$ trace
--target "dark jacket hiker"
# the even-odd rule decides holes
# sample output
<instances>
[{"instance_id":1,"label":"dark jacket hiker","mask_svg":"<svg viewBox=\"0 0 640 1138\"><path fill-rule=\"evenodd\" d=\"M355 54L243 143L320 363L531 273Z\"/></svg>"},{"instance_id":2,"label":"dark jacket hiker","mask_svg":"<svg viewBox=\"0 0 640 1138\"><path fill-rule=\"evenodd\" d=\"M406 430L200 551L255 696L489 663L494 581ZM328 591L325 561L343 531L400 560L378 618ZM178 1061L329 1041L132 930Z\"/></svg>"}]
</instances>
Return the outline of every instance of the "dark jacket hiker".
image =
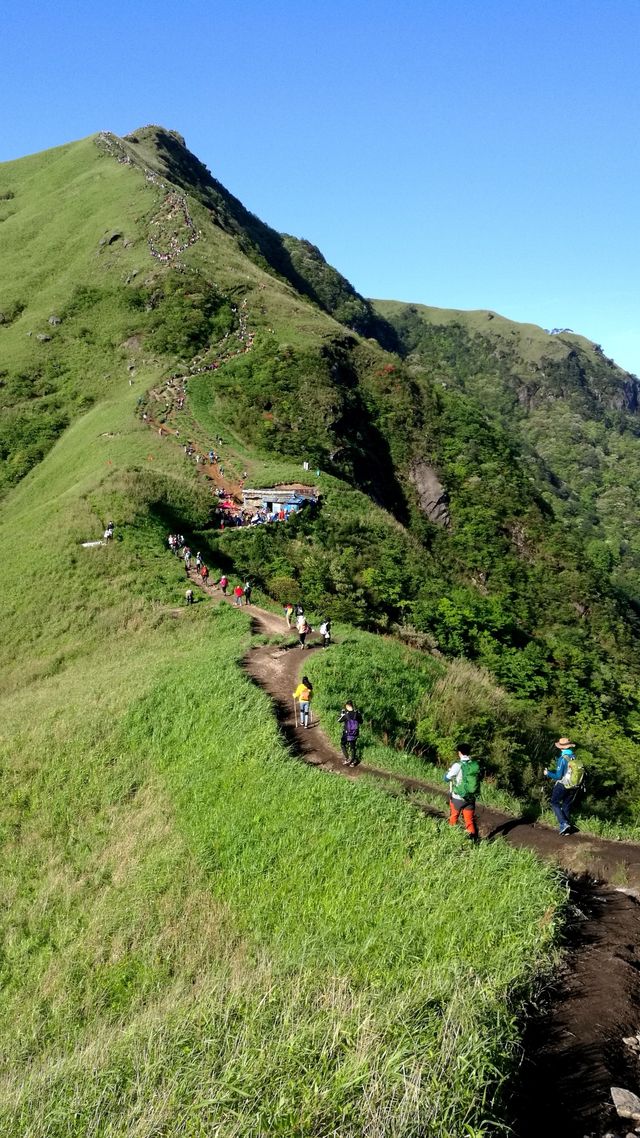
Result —
<instances>
[{"instance_id":1,"label":"dark jacket hiker","mask_svg":"<svg viewBox=\"0 0 640 1138\"><path fill-rule=\"evenodd\" d=\"M342 735L340 744L343 757L343 765L357 766L361 760L356 757L356 747L363 718L362 714L359 710L355 709L352 701L347 701L337 721L343 725Z\"/></svg>"}]
</instances>

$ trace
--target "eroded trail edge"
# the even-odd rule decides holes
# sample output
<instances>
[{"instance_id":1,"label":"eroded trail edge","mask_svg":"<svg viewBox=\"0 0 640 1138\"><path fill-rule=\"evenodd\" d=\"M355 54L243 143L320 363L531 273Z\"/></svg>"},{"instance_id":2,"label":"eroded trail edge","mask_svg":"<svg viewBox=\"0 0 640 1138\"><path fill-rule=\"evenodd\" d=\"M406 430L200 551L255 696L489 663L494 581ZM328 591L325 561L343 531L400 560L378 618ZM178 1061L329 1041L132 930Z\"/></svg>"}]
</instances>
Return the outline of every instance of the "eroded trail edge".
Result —
<instances>
[{"instance_id":1,"label":"eroded trail edge","mask_svg":"<svg viewBox=\"0 0 640 1138\"><path fill-rule=\"evenodd\" d=\"M640 1090L640 1054L623 1042L640 1030L640 903L640 846L582 835L563 839L549 827L521 820L483 806L478 811L480 836L487 841L501 835L510 845L528 847L568 872L571 910L566 935L564 966L547 994L544 1008L528 1018L525 1030L523 1065L509 1097L508 1111L513 1133L520 1138L532 1138L545 1131L577 1138L627 1134L631 1125L618 1119L609 1096L612 1084ZM293 753L308 764L352 780L373 775L388 780L390 792L411 794L422 788L434 794L434 785L361 764L357 769L344 768L341 755L325 735L317 719L308 731L296 725L291 696L308 653L300 650L295 635L278 616L252 606L253 631L282 639L281 643L251 647L244 664L251 678L271 697L281 731ZM445 812L431 806L419 806L424 812L440 818Z\"/></svg>"}]
</instances>

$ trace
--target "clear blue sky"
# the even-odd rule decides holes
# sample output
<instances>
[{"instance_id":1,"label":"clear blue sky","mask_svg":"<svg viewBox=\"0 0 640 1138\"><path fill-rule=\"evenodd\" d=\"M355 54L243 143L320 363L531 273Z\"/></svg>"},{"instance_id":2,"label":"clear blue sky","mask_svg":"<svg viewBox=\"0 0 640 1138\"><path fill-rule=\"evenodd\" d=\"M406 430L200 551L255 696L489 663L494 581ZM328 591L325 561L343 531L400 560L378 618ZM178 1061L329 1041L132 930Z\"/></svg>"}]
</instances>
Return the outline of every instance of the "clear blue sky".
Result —
<instances>
[{"instance_id":1,"label":"clear blue sky","mask_svg":"<svg viewBox=\"0 0 640 1138\"><path fill-rule=\"evenodd\" d=\"M152 121L178 130L215 175L254 212L275 227L312 240L363 294L449 307L491 308L515 319L581 330L626 367L640 374L639 83L640 0L486 0L323 0L227 0L114 0L95 7L84 0L20 0L2 13L3 65L0 75L0 161L21 156L107 128L121 134Z\"/></svg>"}]
</instances>

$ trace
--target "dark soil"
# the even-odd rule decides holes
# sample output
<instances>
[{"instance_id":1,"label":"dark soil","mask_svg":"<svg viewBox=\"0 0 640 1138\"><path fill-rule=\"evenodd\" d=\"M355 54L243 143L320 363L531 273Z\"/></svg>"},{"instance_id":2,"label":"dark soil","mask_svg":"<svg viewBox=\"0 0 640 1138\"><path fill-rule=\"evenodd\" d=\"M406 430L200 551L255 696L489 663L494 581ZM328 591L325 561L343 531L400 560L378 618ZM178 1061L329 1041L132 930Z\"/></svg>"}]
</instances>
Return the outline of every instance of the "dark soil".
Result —
<instances>
[{"instance_id":1,"label":"dark soil","mask_svg":"<svg viewBox=\"0 0 640 1138\"><path fill-rule=\"evenodd\" d=\"M515 1138L562 1135L574 1138L626 1135L633 1126L618 1119L611 1103L610 1088L614 1084L640 1093L640 1060L622 1040L640 1031L640 903L640 845L610 841L578 834L563 839L553 829L484 807L478 809L479 835L486 841L501 836L511 845L528 847L565 870L570 891L571 917L566 932L564 963L541 1008L529 1016L524 1036L522 1068L506 1107ZM282 644L251 648L244 664L249 674L272 698L281 730L292 751L307 763L351 779L375 775L389 780L391 792L440 791L431 784L362 765L355 769L344 767L341 754L332 746L316 719L309 730L295 725L292 695L308 652L317 650L317 644L301 652L295 631L287 629L284 621L270 612L252 607L255 632L282 637ZM442 811L424 805L421 810L440 817L446 812Z\"/></svg>"}]
</instances>

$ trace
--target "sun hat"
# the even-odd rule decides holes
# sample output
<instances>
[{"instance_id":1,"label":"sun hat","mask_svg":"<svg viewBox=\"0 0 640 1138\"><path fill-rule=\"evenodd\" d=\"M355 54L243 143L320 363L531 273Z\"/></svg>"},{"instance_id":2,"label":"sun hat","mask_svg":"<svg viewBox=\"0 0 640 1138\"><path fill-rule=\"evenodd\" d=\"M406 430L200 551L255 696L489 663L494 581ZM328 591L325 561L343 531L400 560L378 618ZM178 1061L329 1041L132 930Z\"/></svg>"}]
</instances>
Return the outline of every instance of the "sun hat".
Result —
<instances>
[{"instance_id":1,"label":"sun hat","mask_svg":"<svg viewBox=\"0 0 640 1138\"><path fill-rule=\"evenodd\" d=\"M572 748L575 744L570 741L568 737L561 737L556 741L555 746L559 748Z\"/></svg>"}]
</instances>

